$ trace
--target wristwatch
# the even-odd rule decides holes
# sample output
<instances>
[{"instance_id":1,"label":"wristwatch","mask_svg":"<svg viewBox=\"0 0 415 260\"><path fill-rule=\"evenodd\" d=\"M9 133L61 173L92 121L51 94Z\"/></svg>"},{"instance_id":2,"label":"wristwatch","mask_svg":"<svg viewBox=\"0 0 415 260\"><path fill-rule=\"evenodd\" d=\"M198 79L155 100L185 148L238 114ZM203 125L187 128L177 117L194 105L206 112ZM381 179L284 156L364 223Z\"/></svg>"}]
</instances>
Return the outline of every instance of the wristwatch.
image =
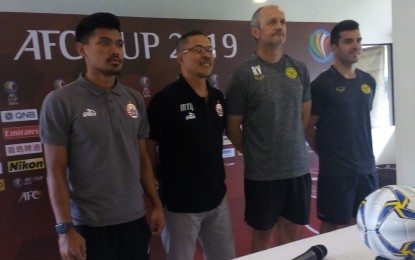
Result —
<instances>
[{"instance_id":1,"label":"wristwatch","mask_svg":"<svg viewBox=\"0 0 415 260\"><path fill-rule=\"evenodd\" d=\"M55 225L55 229L58 234L64 234L70 229L74 226L73 225L72 223L59 223Z\"/></svg>"}]
</instances>

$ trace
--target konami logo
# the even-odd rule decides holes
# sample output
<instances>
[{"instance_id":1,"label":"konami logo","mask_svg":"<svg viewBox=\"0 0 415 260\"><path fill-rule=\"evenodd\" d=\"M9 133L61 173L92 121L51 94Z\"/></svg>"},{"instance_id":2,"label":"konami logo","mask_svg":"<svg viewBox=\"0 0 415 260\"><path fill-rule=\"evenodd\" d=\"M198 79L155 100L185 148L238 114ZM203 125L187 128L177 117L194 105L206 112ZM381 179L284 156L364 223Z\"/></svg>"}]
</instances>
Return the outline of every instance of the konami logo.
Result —
<instances>
[{"instance_id":1,"label":"konami logo","mask_svg":"<svg viewBox=\"0 0 415 260\"><path fill-rule=\"evenodd\" d=\"M25 110L17 110L1 111L1 121L4 123L12 122L29 121L34 120L38 120L38 116L37 111L36 109L29 109Z\"/></svg>"},{"instance_id":2,"label":"konami logo","mask_svg":"<svg viewBox=\"0 0 415 260\"><path fill-rule=\"evenodd\" d=\"M3 128L3 139L6 140L17 139L26 138L39 137L39 126L37 125L32 125L30 126L13 127L7 128Z\"/></svg>"},{"instance_id":3,"label":"konami logo","mask_svg":"<svg viewBox=\"0 0 415 260\"><path fill-rule=\"evenodd\" d=\"M0 191L4 191L5 189L5 183L4 179L0 179Z\"/></svg>"}]
</instances>

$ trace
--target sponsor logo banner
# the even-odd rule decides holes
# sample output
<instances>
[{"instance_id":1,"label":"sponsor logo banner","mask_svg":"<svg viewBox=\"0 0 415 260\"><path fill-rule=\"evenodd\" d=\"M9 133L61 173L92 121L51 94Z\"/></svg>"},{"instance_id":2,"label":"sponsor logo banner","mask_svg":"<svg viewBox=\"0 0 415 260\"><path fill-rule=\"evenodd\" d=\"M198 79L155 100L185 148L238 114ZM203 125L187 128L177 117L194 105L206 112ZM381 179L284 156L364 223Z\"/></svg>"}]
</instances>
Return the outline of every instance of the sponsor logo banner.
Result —
<instances>
[{"instance_id":1,"label":"sponsor logo banner","mask_svg":"<svg viewBox=\"0 0 415 260\"><path fill-rule=\"evenodd\" d=\"M36 109L28 109L24 110L15 110L1 111L1 120L3 123L14 122L29 121L34 120L38 120L38 116L37 111Z\"/></svg>"},{"instance_id":2,"label":"sponsor logo banner","mask_svg":"<svg viewBox=\"0 0 415 260\"><path fill-rule=\"evenodd\" d=\"M6 156L11 156L22 155L39 153L43 152L42 146L40 142L30 142L32 143L27 143L15 144L7 145L5 146Z\"/></svg>"},{"instance_id":3,"label":"sponsor logo banner","mask_svg":"<svg viewBox=\"0 0 415 260\"><path fill-rule=\"evenodd\" d=\"M29 171L33 170L44 169L45 167L43 158L34 158L32 159L21 160L11 161L7 162L8 166L8 171L9 173L20 172Z\"/></svg>"},{"instance_id":4,"label":"sponsor logo banner","mask_svg":"<svg viewBox=\"0 0 415 260\"><path fill-rule=\"evenodd\" d=\"M38 190L35 190L31 191L23 192L19 198L18 202L27 201L36 200L40 199L43 193L42 191Z\"/></svg>"},{"instance_id":5,"label":"sponsor logo banner","mask_svg":"<svg viewBox=\"0 0 415 260\"><path fill-rule=\"evenodd\" d=\"M45 179L45 176L31 176L33 177L17 178L13 179L13 183L14 187L19 188L24 186L31 185L35 182L42 181Z\"/></svg>"},{"instance_id":6,"label":"sponsor logo banner","mask_svg":"<svg viewBox=\"0 0 415 260\"><path fill-rule=\"evenodd\" d=\"M228 149L223 149L222 153L222 157L225 158L235 157L235 148L226 148Z\"/></svg>"},{"instance_id":7,"label":"sponsor logo banner","mask_svg":"<svg viewBox=\"0 0 415 260\"><path fill-rule=\"evenodd\" d=\"M231 145L232 144L228 137L227 136L223 136L223 145Z\"/></svg>"},{"instance_id":8,"label":"sponsor logo banner","mask_svg":"<svg viewBox=\"0 0 415 260\"><path fill-rule=\"evenodd\" d=\"M4 179L0 179L0 191L4 191L5 189L5 183Z\"/></svg>"},{"instance_id":9,"label":"sponsor logo banner","mask_svg":"<svg viewBox=\"0 0 415 260\"><path fill-rule=\"evenodd\" d=\"M39 126L37 125L33 125L31 126L11 127L3 129L3 138L4 140L8 140L26 138L39 137Z\"/></svg>"}]
</instances>

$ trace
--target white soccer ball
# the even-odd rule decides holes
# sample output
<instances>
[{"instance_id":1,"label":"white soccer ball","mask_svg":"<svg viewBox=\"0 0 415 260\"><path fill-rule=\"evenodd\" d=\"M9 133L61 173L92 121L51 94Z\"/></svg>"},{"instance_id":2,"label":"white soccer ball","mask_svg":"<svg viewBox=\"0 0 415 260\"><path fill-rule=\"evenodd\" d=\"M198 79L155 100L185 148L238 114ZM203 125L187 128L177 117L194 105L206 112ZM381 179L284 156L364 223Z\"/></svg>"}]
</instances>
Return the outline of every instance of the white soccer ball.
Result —
<instances>
[{"instance_id":1,"label":"white soccer ball","mask_svg":"<svg viewBox=\"0 0 415 260\"><path fill-rule=\"evenodd\" d=\"M357 215L357 226L365 243L369 248L380 256L389 259L415 259L415 189L410 187L394 185L390 185L381 188L368 195L361 203Z\"/></svg>"}]
</instances>

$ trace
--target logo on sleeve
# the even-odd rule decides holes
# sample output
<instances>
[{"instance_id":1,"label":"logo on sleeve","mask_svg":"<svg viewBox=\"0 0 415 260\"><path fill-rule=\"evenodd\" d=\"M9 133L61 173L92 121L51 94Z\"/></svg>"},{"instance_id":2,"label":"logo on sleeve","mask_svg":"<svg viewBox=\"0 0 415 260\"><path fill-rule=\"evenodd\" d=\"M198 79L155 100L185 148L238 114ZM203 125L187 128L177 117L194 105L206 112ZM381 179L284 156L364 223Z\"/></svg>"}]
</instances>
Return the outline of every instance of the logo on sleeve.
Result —
<instances>
[{"instance_id":1,"label":"logo on sleeve","mask_svg":"<svg viewBox=\"0 0 415 260\"><path fill-rule=\"evenodd\" d=\"M82 115L84 117L95 117L97 115L95 111L91 109L86 109L85 113L84 111Z\"/></svg>"},{"instance_id":2,"label":"logo on sleeve","mask_svg":"<svg viewBox=\"0 0 415 260\"><path fill-rule=\"evenodd\" d=\"M221 104L220 105L219 100L215 107L215 109L219 117L223 117L223 108Z\"/></svg>"},{"instance_id":3,"label":"logo on sleeve","mask_svg":"<svg viewBox=\"0 0 415 260\"><path fill-rule=\"evenodd\" d=\"M369 85L365 84L362 84L361 87L362 92L365 94L369 94L371 93L371 89Z\"/></svg>"},{"instance_id":4,"label":"logo on sleeve","mask_svg":"<svg viewBox=\"0 0 415 260\"><path fill-rule=\"evenodd\" d=\"M190 112L188 112L188 113L185 117L186 120L189 120L196 119L196 115L194 113Z\"/></svg>"},{"instance_id":5,"label":"logo on sleeve","mask_svg":"<svg viewBox=\"0 0 415 260\"><path fill-rule=\"evenodd\" d=\"M291 67L287 67L285 72L287 77L291 79L293 79L297 78L298 74L296 70L295 69Z\"/></svg>"},{"instance_id":6,"label":"logo on sleeve","mask_svg":"<svg viewBox=\"0 0 415 260\"><path fill-rule=\"evenodd\" d=\"M194 111L194 108L192 103L183 103L185 104L180 104L180 111L183 112L187 112L187 114L185 116L185 120L189 120L196 119L196 117L195 113L189 111Z\"/></svg>"},{"instance_id":7,"label":"logo on sleeve","mask_svg":"<svg viewBox=\"0 0 415 260\"><path fill-rule=\"evenodd\" d=\"M137 109L135 105L130 102L126 106L126 111L128 115L132 118L138 118L139 116L138 110Z\"/></svg>"},{"instance_id":8,"label":"logo on sleeve","mask_svg":"<svg viewBox=\"0 0 415 260\"><path fill-rule=\"evenodd\" d=\"M251 67L255 80L263 80L265 76L262 74L261 67L258 65Z\"/></svg>"},{"instance_id":9,"label":"logo on sleeve","mask_svg":"<svg viewBox=\"0 0 415 260\"><path fill-rule=\"evenodd\" d=\"M338 86L337 88L336 86L336 91L341 93L345 91L346 89L346 87L342 86Z\"/></svg>"}]
</instances>

